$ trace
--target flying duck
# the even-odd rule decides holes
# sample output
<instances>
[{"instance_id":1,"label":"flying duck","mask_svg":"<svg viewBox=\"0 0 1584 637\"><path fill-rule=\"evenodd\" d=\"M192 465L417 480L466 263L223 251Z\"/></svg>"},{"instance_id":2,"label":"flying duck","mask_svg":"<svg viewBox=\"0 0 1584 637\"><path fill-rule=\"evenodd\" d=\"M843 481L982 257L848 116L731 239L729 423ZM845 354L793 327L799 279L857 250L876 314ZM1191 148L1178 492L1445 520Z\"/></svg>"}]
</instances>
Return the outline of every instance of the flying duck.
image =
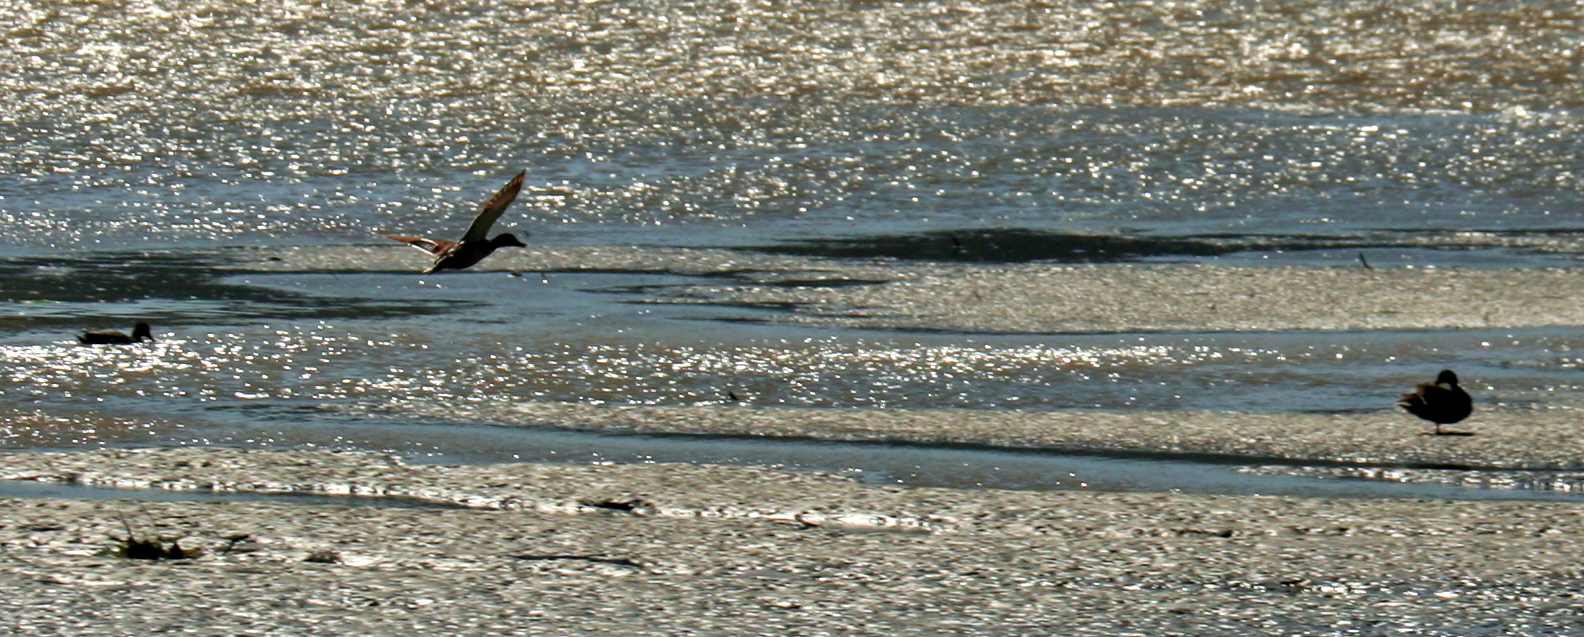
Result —
<instances>
[{"instance_id":1,"label":"flying duck","mask_svg":"<svg viewBox=\"0 0 1584 637\"><path fill-rule=\"evenodd\" d=\"M526 171L522 171L487 202L460 241L454 241L390 234L381 235L387 238L405 243L434 257L434 263L423 272L427 274L447 269L460 270L474 265L501 247L527 247L511 233L503 233L488 239L487 234L493 225L517 196L523 184Z\"/></svg>"},{"instance_id":2,"label":"flying duck","mask_svg":"<svg viewBox=\"0 0 1584 637\"><path fill-rule=\"evenodd\" d=\"M150 326L146 323L140 322L135 325L130 336L122 332L103 330L88 330L77 337L80 344L87 345L112 344L133 344L146 340L153 342Z\"/></svg>"},{"instance_id":3,"label":"flying duck","mask_svg":"<svg viewBox=\"0 0 1584 637\"><path fill-rule=\"evenodd\" d=\"M1396 404L1416 416L1436 424L1435 435L1443 435L1442 425L1456 423L1468 417L1472 411L1473 406L1471 396L1460 387L1457 375L1452 370L1442 370L1434 383L1418 384L1413 392L1404 395Z\"/></svg>"}]
</instances>

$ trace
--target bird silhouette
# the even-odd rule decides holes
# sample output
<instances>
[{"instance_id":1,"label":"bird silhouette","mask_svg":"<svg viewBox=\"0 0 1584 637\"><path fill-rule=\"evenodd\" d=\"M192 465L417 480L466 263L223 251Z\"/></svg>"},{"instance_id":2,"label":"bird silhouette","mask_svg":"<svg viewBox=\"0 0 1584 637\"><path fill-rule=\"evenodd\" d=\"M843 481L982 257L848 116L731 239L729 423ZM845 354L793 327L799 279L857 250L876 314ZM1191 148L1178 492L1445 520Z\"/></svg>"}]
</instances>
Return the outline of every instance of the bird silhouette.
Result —
<instances>
[{"instance_id":1,"label":"bird silhouette","mask_svg":"<svg viewBox=\"0 0 1584 637\"><path fill-rule=\"evenodd\" d=\"M1442 425L1460 422L1471 414L1473 407L1471 396L1460 387L1457 375L1452 370L1443 370L1438 375L1435 382L1418 384L1413 392L1404 395L1396 404L1416 416L1436 424L1435 435L1443 435Z\"/></svg>"},{"instance_id":2,"label":"bird silhouette","mask_svg":"<svg viewBox=\"0 0 1584 637\"><path fill-rule=\"evenodd\" d=\"M121 332L105 330L88 330L77 337L80 344L87 345L110 344L133 344L146 340L154 342L149 324L140 322L135 325L131 335Z\"/></svg>"},{"instance_id":3,"label":"bird silhouette","mask_svg":"<svg viewBox=\"0 0 1584 637\"><path fill-rule=\"evenodd\" d=\"M522 171L511 180L485 204L460 241L454 241L385 233L383 237L405 243L434 257L434 262L424 273L432 273L444 270L461 270L478 263L500 247L527 247L512 233L503 233L492 238L486 238L489 230L514 200L522 187L526 171Z\"/></svg>"}]
</instances>

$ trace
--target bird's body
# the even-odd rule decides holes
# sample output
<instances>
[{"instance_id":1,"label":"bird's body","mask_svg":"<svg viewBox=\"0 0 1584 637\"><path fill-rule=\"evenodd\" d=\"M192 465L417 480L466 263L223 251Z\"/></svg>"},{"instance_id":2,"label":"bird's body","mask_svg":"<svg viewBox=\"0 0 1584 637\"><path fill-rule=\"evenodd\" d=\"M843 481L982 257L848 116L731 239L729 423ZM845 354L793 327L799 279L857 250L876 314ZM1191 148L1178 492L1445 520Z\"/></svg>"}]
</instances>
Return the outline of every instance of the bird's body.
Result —
<instances>
[{"instance_id":1,"label":"bird's body","mask_svg":"<svg viewBox=\"0 0 1584 637\"><path fill-rule=\"evenodd\" d=\"M381 235L387 238L405 243L434 257L434 262L424 273L432 273L447 269L460 270L476 264L500 247L527 247L512 233L503 233L492 238L486 238L490 229L516 197L522 186L526 171L522 171L486 203L461 240L456 241L392 234Z\"/></svg>"},{"instance_id":2,"label":"bird's body","mask_svg":"<svg viewBox=\"0 0 1584 637\"><path fill-rule=\"evenodd\" d=\"M501 247L527 247L511 233L503 233L489 240L473 242L460 242L399 235L381 235L387 238L403 242L435 257L433 264L423 272L427 274L449 269L458 270L464 269L476 264Z\"/></svg>"},{"instance_id":3,"label":"bird's body","mask_svg":"<svg viewBox=\"0 0 1584 637\"><path fill-rule=\"evenodd\" d=\"M129 335L122 332L103 330L89 330L78 336L79 343L85 345L114 344L133 344L146 340L153 342L150 326L146 323L139 322L134 327L133 332Z\"/></svg>"},{"instance_id":4,"label":"bird's body","mask_svg":"<svg viewBox=\"0 0 1584 637\"><path fill-rule=\"evenodd\" d=\"M1462 421L1471 414L1473 408L1472 397L1459 386L1458 376L1450 370L1442 370L1434 383L1419 384L1413 392L1404 395L1396 404L1415 416L1435 423L1437 436L1443 434L1442 426Z\"/></svg>"}]
</instances>

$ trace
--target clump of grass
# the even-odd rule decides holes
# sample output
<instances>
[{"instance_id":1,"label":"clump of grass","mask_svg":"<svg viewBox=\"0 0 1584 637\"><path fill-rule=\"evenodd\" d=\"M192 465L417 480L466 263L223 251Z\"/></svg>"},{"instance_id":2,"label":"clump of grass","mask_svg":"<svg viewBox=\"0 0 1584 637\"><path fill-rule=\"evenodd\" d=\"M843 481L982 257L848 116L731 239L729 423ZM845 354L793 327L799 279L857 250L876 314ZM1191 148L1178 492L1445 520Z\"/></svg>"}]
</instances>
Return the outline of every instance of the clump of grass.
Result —
<instances>
[{"instance_id":1,"label":"clump of grass","mask_svg":"<svg viewBox=\"0 0 1584 637\"><path fill-rule=\"evenodd\" d=\"M116 551L117 556L129 559L158 560L170 560L189 559L196 556L196 551L192 552L185 551L177 542L171 542L167 545L157 538L151 539L141 539L134 537L118 538L119 544Z\"/></svg>"},{"instance_id":2,"label":"clump of grass","mask_svg":"<svg viewBox=\"0 0 1584 637\"><path fill-rule=\"evenodd\" d=\"M195 558L200 552L196 550L184 550L176 540L168 543L157 535L140 539L123 514L121 520L127 532L127 538L113 538L118 542L115 555L128 559L153 560L178 560Z\"/></svg>"}]
</instances>

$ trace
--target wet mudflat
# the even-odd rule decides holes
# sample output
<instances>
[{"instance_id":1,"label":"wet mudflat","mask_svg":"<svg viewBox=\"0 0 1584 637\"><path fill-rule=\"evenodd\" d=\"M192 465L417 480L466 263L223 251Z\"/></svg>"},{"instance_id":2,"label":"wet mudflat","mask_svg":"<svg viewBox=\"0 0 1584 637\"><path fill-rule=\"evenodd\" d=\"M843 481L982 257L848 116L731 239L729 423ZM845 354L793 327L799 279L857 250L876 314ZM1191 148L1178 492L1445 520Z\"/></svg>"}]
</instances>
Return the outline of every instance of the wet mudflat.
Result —
<instances>
[{"instance_id":1,"label":"wet mudflat","mask_svg":"<svg viewBox=\"0 0 1584 637\"><path fill-rule=\"evenodd\" d=\"M1579 552L1584 509L1572 504L1212 496L907 488L864 485L840 476L759 468L682 465L559 465L411 466L372 454L181 449L6 457L9 477L71 477L85 482L198 489L319 489L366 494L407 494L477 507L471 510L426 510L255 502L133 502L109 500L6 500L0 532L9 559L0 576L19 601L7 612L17 626L48 627L88 635L201 627L218 632L244 632L267 621L271 629L326 632L385 631L420 625L454 634L680 634L745 634L868 631L921 635L960 630L994 635L1053 629L1068 634L1567 634L1584 628L1575 612L1581 572L1569 557ZM197 558L142 562L107 555L126 518L138 532L178 542Z\"/></svg>"},{"instance_id":2,"label":"wet mudflat","mask_svg":"<svg viewBox=\"0 0 1584 637\"><path fill-rule=\"evenodd\" d=\"M0 326L0 474L60 491L2 500L0 578L13 594L0 622L32 633L579 634L1573 634L1576 624L1580 398L1580 225L1579 8L1558 3L1326 2L881 2L321 3L73 3L13 1L0 70ZM428 259L377 237L395 231L456 238L503 179L527 169L523 193L496 226L529 239L461 274L418 275ZM1391 406L1398 394L1453 368L1475 397L1475 414L1445 438ZM157 342L126 348L78 348L75 333L151 323ZM168 561L112 557L130 535L159 548ZM151 492L216 498L154 501Z\"/></svg>"},{"instance_id":3,"label":"wet mudflat","mask_svg":"<svg viewBox=\"0 0 1584 637\"><path fill-rule=\"evenodd\" d=\"M1584 510L1573 500L1579 456L1569 307L1535 313L1570 271L1319 267L867 264L799 257L633 248L528 253L467 276L416 281L367 265L402 255L388 248L277 250L275 260L207 256L205 275L228 284L193 312L218 317L237 310L227 296L324 313L317 324L161 331L158 344L105 352L62 344L8 346L21 370L9 392L37 407L11 410L6 425L32 449L109 446L147 449L9 453L4 478L104 487L202 493L339 495L468 509L371 507L368 501L157 501L55 498L7 499L0 531L12 565L0 572L28 603L11 611L20 625L60 625L86 635L188 627L240 632L254 622L339 633L425 624L456 634L534 633L749 634L850 630L1195 634L1301 633L1548 634L1579 629L1570 607L1582 583L1570 560ZM1167 482L1086 485L1083 474L1026 481L953 469L953 448L1122 454L1184 465L1211 459L1243 477L1206 491L1185 472L1154 471ZM1389 402L1447 358L1468 361L1481 402L1463 437L1436 437ZM1278 303L1230 302L1224 311L1136 296L1129 312L1071 315L1061 299L1101 294L1118 277L1179 291L1224 284L1276 290ZM787 449L811 442L912 445L926 450L915 474L873 466L860 447L831 463L787 462ZM1325 326L1295 324L1348 299L1347 289L1384 303L1404 280L1427 281L1419 303L1367 319L1334 312ZM630 457L553 458L549 435L512 437L514 431L629 436ZM134 534L180 544L185 559L146 561L115 556L119 539ZM710 444L667 447L646 440L737 438L784 448L764 455L746 445L714 460ZM974 326L985 315L1042 302L1030 323L991 317L1003 334ZM346 319L353 288L391 316ZM1330 490L1261 491L1269 479L1316 481ZM1475 319L1453 300L1473 297L1502 311ZM442 340L420 328L440 319L464 326ZM977 298L946 282L982 271ZM405 308L389 299L426 288L428 304ZM443 305L492 302L457 322ZM83 408L80 395L115 402L116 415ZM1073 329L1099 315L1114 331ZM313 266L327 256L365 269ZM535 293L502 298L501 282ZM1154 333L1174 320L1200 329Z\"/></svg>"}]
</instances>

